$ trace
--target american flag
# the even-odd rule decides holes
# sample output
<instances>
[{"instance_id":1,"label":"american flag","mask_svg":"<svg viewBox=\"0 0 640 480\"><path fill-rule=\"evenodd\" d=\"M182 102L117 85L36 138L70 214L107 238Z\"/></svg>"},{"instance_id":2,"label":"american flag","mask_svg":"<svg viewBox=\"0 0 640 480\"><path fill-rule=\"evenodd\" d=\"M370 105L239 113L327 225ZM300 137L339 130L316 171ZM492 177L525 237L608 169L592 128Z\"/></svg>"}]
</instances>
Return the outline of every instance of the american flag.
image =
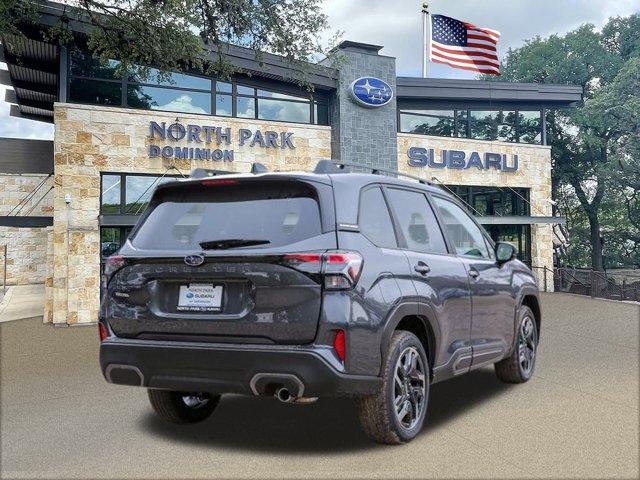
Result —
<instances>
[{"instance_id":1,"label":"american flag","mask_svg":"<svg viewBox=\"0 0 640 480\"><path fill-rule=\"evenodd\" d=\"M434 62L447 64L453 67L489 74L500 75L499 62L497 55L497 42L500 37L500 32L487 28L483 28L442 15L432 15L431 33L432 37L429 59Z\"/></svg>"}]
</instances>

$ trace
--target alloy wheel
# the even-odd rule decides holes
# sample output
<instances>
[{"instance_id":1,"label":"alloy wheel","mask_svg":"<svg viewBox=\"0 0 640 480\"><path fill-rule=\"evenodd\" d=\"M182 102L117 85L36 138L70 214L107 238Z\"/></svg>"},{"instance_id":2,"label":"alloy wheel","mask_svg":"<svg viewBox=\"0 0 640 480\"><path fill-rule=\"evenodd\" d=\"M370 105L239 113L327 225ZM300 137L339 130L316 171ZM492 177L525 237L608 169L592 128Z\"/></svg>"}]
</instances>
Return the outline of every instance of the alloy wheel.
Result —
<instances>
[{"instance_id":1,"label":"alloy wheel","mask_svg":"<svg viewBox=\"0 0 640 480\"><path fill-rule=\"evenodd\" d=\"M425 370L424 363L417 349L413 347L409 347L404 349L398 358L395 369L394 380L394 410L397 419L401 426L406 429L411 429L419 422L422 417L426 403L426 391Z\"/></svg>"},{"instance_id":2,"label":"alloy wheel","mask_svg":"<svg viewBox=\"0 0 640 480\"><path fill-rule=\"evenodd\" d=\"M533 370L536 352L537 342L537 331L533 320L528 316L523 319L520 329L518 345L519 357L519 364L523 374L528 377Z\"/></svg>"}]
</instances>

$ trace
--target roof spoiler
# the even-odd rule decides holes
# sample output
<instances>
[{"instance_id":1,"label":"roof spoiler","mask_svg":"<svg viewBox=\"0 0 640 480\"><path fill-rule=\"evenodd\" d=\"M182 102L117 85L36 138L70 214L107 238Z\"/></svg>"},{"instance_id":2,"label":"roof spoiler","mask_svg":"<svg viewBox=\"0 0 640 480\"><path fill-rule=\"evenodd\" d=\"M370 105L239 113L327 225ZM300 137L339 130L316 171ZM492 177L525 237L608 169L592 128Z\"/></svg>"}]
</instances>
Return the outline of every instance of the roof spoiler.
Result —
<instances>
[{"instance_id":1,"label":"roof spoiler","mask_svg":"<svg viewBox=\"0 0 640 480\"><path fill-rule=\"evenodd\" d=\"M412 179L424 184L433 185L433 183L425 179L412 175L396 171L385 169L364 164L359 164L346 162L342 162L337 160L320 160L317 164L313 172L319 174L327 174L352 173L352 169L361 169L368 170L370 174L383 175L395 177L404 177Z\"/></svg>"},{"instance_id":2,"label":"roof spoiler","mask_svg":"<svg viewBox=\"0 0 640 480\"><path fill-rule=\"evenodd\" d=\"M223 170L211 169L197 168L192 170L189 178L195 179L199 179L212 177L224 175L231 175L240 173L242 172L236 172ZM250 173L254 174L267 173L268 171L267 167L260 163L254 162L251 167Z\"/></svg>"}]
</instances>

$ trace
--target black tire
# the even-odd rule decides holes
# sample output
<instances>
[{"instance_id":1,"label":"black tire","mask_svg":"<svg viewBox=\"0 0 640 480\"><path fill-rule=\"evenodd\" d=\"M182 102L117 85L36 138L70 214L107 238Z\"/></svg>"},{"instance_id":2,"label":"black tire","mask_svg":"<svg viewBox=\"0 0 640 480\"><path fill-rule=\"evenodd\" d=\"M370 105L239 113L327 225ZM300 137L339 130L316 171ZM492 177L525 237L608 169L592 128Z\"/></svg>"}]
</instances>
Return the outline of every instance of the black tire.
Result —
<instances>
[{"instance_id":1,"label":"black tire","mask_svg":"<svg viewBox=\"0 0 640 480\"><path fill-rule=\"evenodd\" d=\"M182 392L148 389L148 394L151 405L160 418L167 422L175 424L197 423L204 420L210 416L218 404L221 396L206 393Z\"/></svg>"},{"instance_id":2,"label":"black tire","mask_svg":"<svg viewBox=\"0 0 640 480\"><path fill-rule=\"evenodd\" d=\"M535 361L537 357L538 337L538 330L534 315L531 309L526 306L520 306L518 325L516 331L516 338L515 347L510 356L495 364L495 373L500 380L507 383L523 383L527 381L532 377L535 367ZM527 338L523 338L524 330L530 330L533 347L533 357L529 359L525 358L531 346L531 342ZM525 357L521 357L521 351L524 347L523 353ZM529 324L529 328L525 327Z\"/></svg>"},{"instance_id":3,"label":"black tire","mask_svg":"<svg viewBox=\"0 0 640 480\"><path fill-rule=\"evenodd\" d=\"M375 442L385 444L400 444L410 441L420 432L425 420L428 403L430 379L430 373L428 359L423 346L418 338L410 332L404 331L396 331L393 335L383 363L383 385L376 395L360 397L358 401L360 423L365 433ZM398 385L395 380L395 376L399 358L408 348L413 348L419 355L422 362L424 394L419 413L414 416L415 409L411 409L412 423L415 419L415 424L407 426L403 425L396 414L395 402ZM413 401L414 396L410 399L406 399L404 405L408 401Z\"/></svg>"}]
</instances>

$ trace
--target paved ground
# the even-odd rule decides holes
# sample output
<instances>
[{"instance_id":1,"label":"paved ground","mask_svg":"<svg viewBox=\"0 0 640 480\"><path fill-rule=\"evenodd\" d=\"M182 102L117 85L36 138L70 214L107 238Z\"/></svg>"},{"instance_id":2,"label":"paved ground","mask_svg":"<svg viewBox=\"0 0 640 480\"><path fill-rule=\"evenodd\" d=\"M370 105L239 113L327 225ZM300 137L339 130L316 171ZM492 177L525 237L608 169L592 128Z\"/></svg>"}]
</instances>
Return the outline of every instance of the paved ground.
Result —
<instances>
[{"instance_id":1,"label":"paved ground","mask_svg":"<svg viewBox=\"0 0 640 480\"><path fill-rule=\"evenodd\" d=\"M45 291L44 284L35 284L33 285L24 285L8 287L6 294L0 298L0 322L10 321L38 317L42 317L44 308L44 295Z\"/></svg>"},{"instance_id":2,"label":"paved ground","mask_svg":"<svg viewBox=\"0 0 640 480\"><path fill-rule=\"evenodd\" d=\"M157 420L148 407L145 390L109 385L101 378L97 362L97 334L96 327L54 328L29 319L0 325L0 403L1 477L84 477L167 477L171 478L218 477L388 477L455 477L638 478L639 418L639 334L640 306L561 294L547 294L543 297L545 317L540 355L535 376L527 385L509 386L499 383L490 367L433 387L427 427L415 441L406 446L386 447L370 444L357 427L354 407L349 400L322 400L311 406L285 405L268 398L225 397L211 419L197 426L168 426Z\"/></svg>"}]
</instances>

